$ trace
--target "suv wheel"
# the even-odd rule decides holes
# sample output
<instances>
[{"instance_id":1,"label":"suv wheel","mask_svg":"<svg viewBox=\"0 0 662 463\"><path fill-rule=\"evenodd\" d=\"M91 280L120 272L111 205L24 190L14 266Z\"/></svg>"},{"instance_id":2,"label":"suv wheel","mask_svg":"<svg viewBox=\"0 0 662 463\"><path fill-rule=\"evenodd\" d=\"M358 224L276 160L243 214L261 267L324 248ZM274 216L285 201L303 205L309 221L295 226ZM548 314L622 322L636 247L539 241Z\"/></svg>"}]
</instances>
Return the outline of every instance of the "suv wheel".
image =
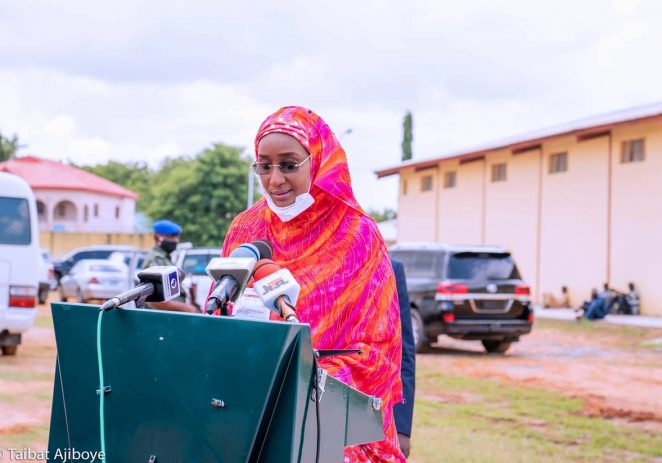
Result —
<instances>
[{"instance_id":1,"label":"suv wheel","mask_svg":"<svg viewBox=\"0 0 662 463\"><path fill-rule=\"evenodd\" d=\"M420 314L417 309L411 308L411 314L412 326L414 338L416 352L423 352L428 348L430 343L427 336L425 332L424 326L422 318Z\"/></svg>"},{"instance_id":2,"label":"suv wheel","mask_svg":"<svg viewBox=\"0 0 662 463\"><path fill-rule=\"evenodd\" d=\"M509 341L487 340L481 340L482 343L486 351L490 353L496 353L503 354L508 350L512 343Z\"/></svg>"},{"instance_id":3,"label":"suv wheel","mask_svg":"<svg viewBox=\"0 0 662 463\"><path fill-rule=\"evenodd\" d=\"M4 355L8 356L12 356L16 355L18 345L7 345L1 347L2 353Z\"/></svg>"},{"instance_id":4,"label":"suv wheel","mask_svg":"<svg viewBox=\"0 0 662 463\"><path fill-rule=\"evenodd\" d=\"M39 290L38 294L38 298L39 304L44 304L48 298L48 288L43 288Z\"/></svg>"}]
</instances>

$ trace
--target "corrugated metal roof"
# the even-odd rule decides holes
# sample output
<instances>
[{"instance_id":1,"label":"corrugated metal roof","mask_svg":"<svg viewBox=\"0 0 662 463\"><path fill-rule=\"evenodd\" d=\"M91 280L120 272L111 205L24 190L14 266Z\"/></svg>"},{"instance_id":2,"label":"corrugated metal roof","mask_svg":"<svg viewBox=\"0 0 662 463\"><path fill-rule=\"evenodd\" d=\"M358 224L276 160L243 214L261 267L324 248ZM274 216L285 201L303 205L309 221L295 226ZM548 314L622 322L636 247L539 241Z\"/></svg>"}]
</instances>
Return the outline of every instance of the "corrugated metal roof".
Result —
<instances>
[{"instance_id":1,"label":"corrugated metal roof","mask_svg":"<svg viewBox=\"0 0 662 463\"><path fill-rule=\"evenodd\" d=\"M54 161L31 156L28 156L0 163L0 171L12 173L24 179L33 190L47 190L47 189L91 192L133 199L138 199L138 194L115 183L91 173L73 166Z\"/></svg>"},{"instance_id":2,"label":"corrugated metal roof","mask_svg":"<svg viewBox=\"0 0 662 463\"><path fill-rule=\"evenodd\" d=\"M402 168L413 167L417 170L433 166L442 160L454 159L467 160L479 158L487 152L509 148L523 150L546 139L572 134L583 135L605 131L614 126L650 118L662 117L662 101L582 119L539 130L503 139L484 145L465 150L423 160L410 160L397 165L375 171L379 178L399 173Z\"/></svg>"}]
</instances>

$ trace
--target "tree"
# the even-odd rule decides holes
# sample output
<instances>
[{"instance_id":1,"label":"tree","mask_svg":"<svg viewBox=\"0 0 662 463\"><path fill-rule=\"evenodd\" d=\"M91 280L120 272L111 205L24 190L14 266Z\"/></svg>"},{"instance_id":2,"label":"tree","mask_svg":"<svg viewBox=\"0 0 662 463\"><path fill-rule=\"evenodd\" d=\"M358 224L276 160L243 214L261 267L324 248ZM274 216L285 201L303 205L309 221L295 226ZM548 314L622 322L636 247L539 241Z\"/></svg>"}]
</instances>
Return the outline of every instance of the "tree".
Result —
<instances>
[{"instance_id":1,"label":"tree","mask_svg":"<svg viewBox=\"0 0 662 463\"><path fill-rule=\"evenodd\" d=\"M178 158L167 160L152 179L151 200L146 212L153 219L167 218L180 224L183 228L182 238L199 246L221 246L233 217L245 209L247 190L247 176L250 162L241 156L242 148L216 144L211 148L205 150L193 159Z\"/></svg>"},{"instance_id":2,"label":"tree","mask_svg":"<svg viewBox=\"0 0 662 463\"><path fill-rule=\"evenodd\" d=\"M121 163L114 161L110 161L107 163L94 166L77 166L87 171L116 183L132 191L136 192L139 196L136 206L137 210L144 213L152 200L151 193L151 181L155 174L144 162Z\"/></svg>"},{"instance_id":3,"label":"tree","mask_svg":"<svg viewBox=\"0 0 662 463\"><path fill-rule=\"evenodd\" d=\"M379 211L371 209L367 211L370 216L377 222L381 222L397 218L397 213L393 209L387 208L385 210Z\"/></svg>"},{"instance_id":4,"label":"tree","mask_svg":"<svg viewBox=\"0 0 662 463\"><path fill-rule=\"evenodd\" d=\"M18 149L22 147L19 143L17 135L15 134L10 138L5 137L0 132L0 162L10 160L15 158L17 153Z\"/></svg>"},{"instance_id":5,"label":"tree","mask_svg":"<svg viewBox=\"0 0 662 463\"><path fill-rule=\"evenodd\" d=\"M79 167L119 184L139 194L137 210L144 213L152 220L169 219L179 223L183 228L182 238L199 246L218 246L222 243L232 219L240 212L245 209L247 193L247 177L250 161L242 157L242 148L216 144L194 157L167 158L155 171L142 162L126 163L111 161L103 165Z\"/></svg>"},{"instance_id":6,"label":"tree","mask_svg":"<svg viewBox=\"0 0 662 463\"><path fill-rule=\"evenodd\" d=\"M413 120L411 112L407 111L403 121L403 130L402 153L402 161L406 161L412 159L412 153L413 131Z\"/></svg>"}]
</instances>

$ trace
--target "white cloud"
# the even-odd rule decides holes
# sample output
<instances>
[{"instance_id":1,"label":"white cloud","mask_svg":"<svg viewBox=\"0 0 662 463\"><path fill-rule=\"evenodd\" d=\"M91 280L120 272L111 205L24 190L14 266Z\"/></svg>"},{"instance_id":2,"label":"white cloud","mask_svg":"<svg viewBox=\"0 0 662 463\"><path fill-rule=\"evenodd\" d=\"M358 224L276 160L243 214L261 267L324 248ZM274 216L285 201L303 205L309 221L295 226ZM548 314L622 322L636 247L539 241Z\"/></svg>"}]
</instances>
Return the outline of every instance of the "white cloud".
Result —
<instances>
[{"instance_id":1,"label":"white cloud","mask_svg":"<svg viewBox=\"0 0 662 463\"><path fill-rule=\"evenodd\" d=\"M51 135L56 136L71 136L75 132L76 126L75 120L71 116L64 114L58 114L48 122L44 128L44 132Z\"/></svg>"},{"instance_id":2,"label":"white cloud","mask_svg":"<svg viewBox=\"0 0 662 463\"><path fill-rule=\"evenodd\" d=\"M397 183L394 178L376 181L373 170L399 163L402 118L407 108L414 113L414 158L432 157L577 118L662 99L662 61L657 59L662 33L656 22L662 15L662 3L641 0L530 2L525 0L457 2L422 0L414 2L341 0L324 3L297 0L275 3L265 0L243 2L122 0L104 5L97 2L42 0L7 0L0 7L0 132L18 135L29 147L23 151L46 157L89 163L144 160L154 165L168 156L197 153L216 141L252 148L254 132L264 117L285 103L307 105L323 116L338 135L351 128L353 133L343 136L357 198L367 208L396 207Z\"/></svg>"}]
</instances>

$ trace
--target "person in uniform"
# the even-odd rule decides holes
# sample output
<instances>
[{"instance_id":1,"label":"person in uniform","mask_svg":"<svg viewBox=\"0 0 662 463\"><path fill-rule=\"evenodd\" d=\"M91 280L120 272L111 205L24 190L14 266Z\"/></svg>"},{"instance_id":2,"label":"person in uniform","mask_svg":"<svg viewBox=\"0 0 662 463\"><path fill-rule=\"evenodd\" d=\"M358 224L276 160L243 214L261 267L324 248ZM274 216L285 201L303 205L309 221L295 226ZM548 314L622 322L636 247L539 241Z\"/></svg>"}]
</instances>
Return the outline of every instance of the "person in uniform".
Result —
<instances>
[{"instance_id":1,"label":"person in uniform","mask_svg":"<svg viewBox=\"0 0 662 463\"><path fill-rule=\"evenodd\" d=\"M405 269L401 262L391 258L391 262L395 276L400 312L402 339L402 349L401 380L403 388L403 402L395 404L393 410L400 448L405 458L409 457L411 446L410 439L411 439L414 404L415 384L415 369L416 365L415 344L411 316L411 311L406 281Z\"/></svg>"},{"instance_id":2,"label":"person in uniform","mask_svg":"<svg viewBox=\"0 0 662 463\"><path fill-rule=\"evenodd\" d=\"M176 248L179 241L182 229L178 224L169 220L158 220L153 225L155 245L147 255L144 262L144 268L155 266L172 266L171 254ZM154 309L195 313L201 313L195 306L186 303L183 294L178 297L166 302L152 302L145 304L149 308Z\"/></svg>"}]
</instances>

